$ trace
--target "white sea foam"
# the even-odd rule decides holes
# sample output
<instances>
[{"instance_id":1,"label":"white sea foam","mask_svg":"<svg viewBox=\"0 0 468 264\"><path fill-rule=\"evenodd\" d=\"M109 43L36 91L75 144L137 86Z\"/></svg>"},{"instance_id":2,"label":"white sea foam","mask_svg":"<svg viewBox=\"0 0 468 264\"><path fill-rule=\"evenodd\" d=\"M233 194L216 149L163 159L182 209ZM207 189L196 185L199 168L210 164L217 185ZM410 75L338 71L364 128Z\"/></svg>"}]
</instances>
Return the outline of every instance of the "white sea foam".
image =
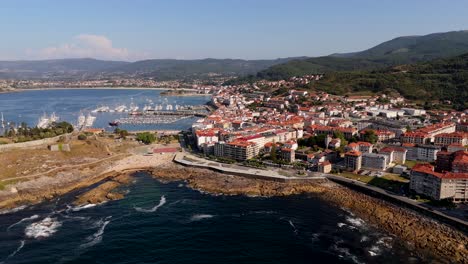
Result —
<instances>
[{"instance_id":1,"label":"white sea foam","mask_svg":"<svg viewBox=\"0 0 468 264\"><path fill-rule=\"evenodd\" d=\"M215 215L205 214L197 214L193 215L190 219L192 221L198 221L206 219L213 218L214 216Z\"/></svg>"},{"instance_id":2,"label":"white sea foam","mask_svg":"<svg viewBox=\"0 0 468 264\"><path fill-rule=\"evenodd\" d=\"M337 226L341 228L344 226L346 226L346 224L344 223L338 223Z\"/></svg>"},{"instance_id":3,"label":"white sea foam","mask_svg":"<svg viewBox=\"0 0 468 264\"><path fill-rule=\"evenodd\" d=\"M7 210L0 211L0 215L6 214L13 213L26 209L27 207L28 206L25 205L21 206Z\"/></svg>"},{"instance_id":4,"label":"white sea foam","mask_svg":"<svg viewBox=\"0 0 468 264\"><path fill-rule=\"evenodd\" d=\"M344 241L339 240L334 246L333 244L333 249L337 252L339 257L346 259L349 259L358 264L363 263L361 262L360 262L357 256L352 254L348 248L344 247L340 247L339 244L340 244Z\"/></svg>"},{"instance_id":5,"label":"white sea foam","mask_svg":"<svg viewBox=\"0 0 468 264\"><path fill-rule=\"evenodd\" d=\"M96 223L96 224L98 228L96 232L92 235L88 237L87 238L87 242L81 245L80 248L88 248L93 246L101 242L102 241L102 237L104 233L106 227L110 222L111 221L107 219L109 219L112 217L107 217L104 219L102 219Z\"/></svg>"},{"instance_id":6,"label":"white sea foam","mask_svg":"<svg viewBox=\"0 0 468 264\"><path fill-rule=\"evenodd\" d=\"M8 260L13 257L23 248L25 244L25 240L21 240L23 241L20 241L20 245L18 247L15 251L8 255L4 261L0 262L0 264L3 264Z\"/></svg>"},{"instance_id":7,"label":"white sea foam","mask_svg":"<svg viewBox=\"0 0 468 264\"><path fill-rule=\"evenodd\" d=\"M357 227L360 227L365 225L365 221L360 218L356 217L348 217L350 216L346 217L346 221L351 224Z\"/></svg>"},{"instance_id":8,"label":"white sea foam","mask_svg":"<svg viewBox=\"0 0 468 264\"><path fill-rule=\"evenodd\" d=\"M71 211L75 212L90 208L94 207L98 204L87 204L85 205L84 205L73 207L70 208Z\"/></svg>"},{"instance_id":9,"label":"white sea foam","mask_svg":"<svg viewBox=\"0 0 468 264\"><path fill-rule=\"evenodd\" d=\"M290 219L289 221L288 221L290 225L293 229L295 234L299 233L298 232L298 230L294 224Z\"/></svg>"},{"instance_id":10,"label":"white sea foam","mask_svg":"<svg viewBox=\"0 0 468 264\"><path fill-rule=\"evenodd\" d=\"M369 238L368 237L364 235L363 237L362 235L360 242L365 242L369 240Z\"/></svg>"},{"instance_id":11,"label":"white sea foam","mask_svg":"<svg viewBox=\"0 0 468 264\"><path fill-rule=\"evenodd\" d=\"M41 221L33 223L26 227L25 232L25 233L27 237L36 238L46 238L52 235L53 234L61 227L62 223L58 221L54 218L47 217Z\"/></svg>"},{"instance_id":12,"label":"white sea foam","mask_svg":"<svg viewBox=\"0 0 468 264\"><path fill-rule=\"evenodd\" d=\"M160 198L159 204L150 209L146 209L138 207L135 207L134 209L139 212L143 212L147 213L156 212L158 208L159 208L165 204L166 203L166 199L164 195Z\"/></svg>"},{"instance_id":13,"label":"white sea foam","mask_svg":"<svg viewBox=\"0 0 468 264\"><path fill-rule=\"evenodd\" d=\"M13 227L27 221L35 220L35 219L39 218L39 215L33 215L33 216L21 219L21 220L11 225L7 228L7 232L8 231Z\"/></svg>"}]
</instances>

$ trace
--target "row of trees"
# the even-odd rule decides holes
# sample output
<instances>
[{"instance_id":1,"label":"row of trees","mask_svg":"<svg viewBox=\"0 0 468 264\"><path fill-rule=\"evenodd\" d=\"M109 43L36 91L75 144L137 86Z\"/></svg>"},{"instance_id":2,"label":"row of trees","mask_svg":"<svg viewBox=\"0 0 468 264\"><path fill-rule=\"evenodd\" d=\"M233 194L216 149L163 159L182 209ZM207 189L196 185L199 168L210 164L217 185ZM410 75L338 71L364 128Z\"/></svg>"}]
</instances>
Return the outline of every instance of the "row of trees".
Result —
<instances>
[{"instance_id":1,"label":"row of trees","mask_svg":"<svg viewBox=\"0 0 468 264\"><path fill-rule=\"evenodd\" d=\"M11 127L6 129L4 133L4 136L12 139L16 142L24 142L34 140L36 140L53 137L73 132L74 128L70 123L62 121L64 122L54 122L47 128L29 127L26 123L22 122L18 128Z\"/></svg>"},{"instance_id":2,"label":"row of trees","mask_svg":"<svg viewBox=\"0 0 468 264\"><path fill-rule=\"evenodd\" d=\"M368 142L375 144L378 140L378 136L374 130L366 130L364 134L359 138L354 135L352 139L347 140L342 132L338 131L334 131L333 137L341 139L341 148L351 142L363 141ZM309 138L302 138L298 140L298 145L302 147L310 147L314 149L312 150L317 150L321 148L326 148L326 141L327 135L321 133L320 135L308 137Z\"/></svg>"}]
</instances>

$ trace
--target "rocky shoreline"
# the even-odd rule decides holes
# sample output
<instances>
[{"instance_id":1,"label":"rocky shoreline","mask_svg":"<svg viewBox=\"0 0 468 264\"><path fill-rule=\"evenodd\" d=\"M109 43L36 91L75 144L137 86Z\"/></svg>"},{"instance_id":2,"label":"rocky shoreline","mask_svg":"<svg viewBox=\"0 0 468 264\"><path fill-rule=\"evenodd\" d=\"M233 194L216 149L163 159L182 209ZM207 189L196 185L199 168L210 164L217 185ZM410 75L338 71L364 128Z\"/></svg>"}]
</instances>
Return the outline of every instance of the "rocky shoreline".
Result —
<instances>
[{"instance_id":1,"label":"rocky shoreline","mask_svg":"<svg viewBox=\"0 0 468 264\"><path fill-rule=\"evenodd\" d=\"M280 182L246 178L221 174L209 170L197 169L175 166L169 166L148 170L154 177L163 181L171 181L184 180L190 188L214 194L264 196L284 196L296 194L308 194L335 205L349 210L362 219L398 237L407 242L409 247L417 252L419 256L431 262L440 263L468 263L468 237L461 232L409 210L393 205L389 203L346 188L326 180Z\"/></svg>"},{"instance_id":2,"label":"rocky shoreline","mask_svg":"<svg viewBox=\"0 0 468 264\"><path fill-rule=\"evenodd\" d=\"M268 197L275 196L285 196L299 194L308 194L324 201L351 211L357 216L374 225L400 238L421 257L431 262L440 263L468 263L468 239L466 235L452 228L414 212L352 190L329 181L325 179L321 180L302 180L283 182L256 179L227 175L204 169L189 168L173 164L165 164L157 167L121 170L120 172L112 171L100 174L94 174L98 171L88 172L88 177L79 177L66 183L51 185L46 188L24 188L17 193L0 201L0 208L12 208L27 204L33 204L65 194L74 190L96 185L91 189L77 196L74 204L78 205L91 204L97 204L108 201L122 199L125 195L116 191L119 186L132 183L134 176L134 172L141 171L150 173L154 178L164 182L179 181L185 181L190 188L213 194L260 196Z\"/></svg>"}]
</instances>

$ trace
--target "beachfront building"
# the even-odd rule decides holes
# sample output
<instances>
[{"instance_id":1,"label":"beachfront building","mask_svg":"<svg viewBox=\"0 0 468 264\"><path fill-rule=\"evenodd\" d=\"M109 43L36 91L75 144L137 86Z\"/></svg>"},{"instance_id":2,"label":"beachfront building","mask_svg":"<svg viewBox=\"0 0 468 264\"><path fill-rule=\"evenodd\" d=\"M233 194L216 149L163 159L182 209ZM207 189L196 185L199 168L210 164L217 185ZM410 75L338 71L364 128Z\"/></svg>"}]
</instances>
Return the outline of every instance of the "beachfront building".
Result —
<instances>
[{"instance_id":1,"label":"beachfront building","mask_svg":"<svg viewBox=\"0 0 468 264\"><path fill-rule=\"evenodd\" d=\"M242 141L237 140L229 143L223 142L219 142L215 143L214 150L214 155L218 157L222 157L231 159L239 161L243 161L254 158L259 152L257 144L252 142Z\"/></svg>"},{"instance_id":2,"label":"beachfront building","mask_svg":"<svg viewBox=\"0 0 468 264\"><path fill-rule=\"evenodd\" d=\"M319 162L317 165L317 171L323 173L330 173L332 169L332 164L328 161L322 161L324 162Z\"/></svg>"},{"instance_id":3,"label":"beachfront building","mask_svg":"<svg viewBox=\"0 0 468 264\"><path fill-rule=\"evenodd\" d=\"M434 167L429 164L416 164L412 169L410 175L410 189L418 193L429 197L434 200L449 199L453 200L455 202L464 202L468 201L468 173L460 173L448 172L442 173L434 171Z\"/></svg>"},{"instance_id":4,"label":"beachfront building","mask_svg":"<svg viewBox=\"0 0 468 264\"><path fill-rule=\"evenodd\" d=\"M383 171L387 169L387 155L382 154L368 153L363 153L362 156L362 167L365 168L370 169L381 170Z\"/></svg>"},{"instance_id":5,"label":"beachfront building","mask_svg":"<svg viewBox=\"0 0 468 264\"><path fill-rule=\"evenodd\" d=\"M363 154L359 151L353 150L345 153L345 168L348 170L353 171L357 171L361 168L362 164L362 156Z\"/></svg>"},{"instance_id":6,"label":"beachfront building","mask_svg":"<svg viewBox=\"0 0 468 264\"><path fill-rule=\"evenodd\" d=\"M280 153L280 158L285 161L291 163L293 163L295 160L295 150L290 148L281 148Z\"/></svg>"}]
</instances>

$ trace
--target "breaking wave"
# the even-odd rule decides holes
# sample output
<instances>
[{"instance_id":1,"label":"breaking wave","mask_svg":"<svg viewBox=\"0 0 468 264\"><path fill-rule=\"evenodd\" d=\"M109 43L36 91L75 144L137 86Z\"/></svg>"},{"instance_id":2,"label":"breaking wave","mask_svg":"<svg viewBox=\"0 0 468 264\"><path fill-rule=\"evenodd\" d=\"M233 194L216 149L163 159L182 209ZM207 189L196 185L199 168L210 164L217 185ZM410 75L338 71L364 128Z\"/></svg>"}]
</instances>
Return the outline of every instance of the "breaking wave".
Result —
<instances>
[{"instance_id":1,"label":"breaking wave","mask_svg":"<svg viewBox=\"0 0 468 264\"><path fill-rule=\"evenodd\" d=\"M290 219L289 221L288 221L290 225L293 229L295 234L299 233L298 232L298 230L294 224Z\"/></svg>"},{"instance_id":2,"label":"breaking wave","mask_svg":"<svg viewBox=\"0 0 468 264\"><path fill-rule=\"evenodd\" d=\"M90 208L94 207L98 204L85 204L87 205L83 205L74 207L70 207L65 211L69 212L71 211L75 212Z\"/></svg>"},{"instance_id":3,"label":"breaking wave","mask_svg":"<svg viewBox=\"0 0 468 264\"><path fill-rule=\"evenodd\" d=\"M88 237L87 238L87 242L81 245L80 244L80 248L88 248L93 246L101 242L102 241L102 237L104 233L106 227L110 222L111 221L107 219L109 219L112 217L107 217L104 219L102 219L95 224L98 228L98 230L92 235Z\"/></svg>"},{"instance_id":4,"label":"breaking wave","mask_svg":"<svg viewBox=\"0 0 468 264\"><path fill-rule=\"evenodd\" d=\"M160 200L159 204L150 209L141 208L139 207L135 207L134 209L139 212L143 212L147 213L156 212L158 208L159 208L165 204L166 203L166 199L164 195L160 198Z\"/></svg>"},{"instance_id":5,"label":"breaking wave","mask_svg":"<svg viewBox=\"0 0 468 264\"><path fill-rule=\"evenodd\" d=\"M58 221L54 218L47 217L41 221L33 223L26 227L25 232L26 236L32 238L38 239L39 238L46 238L50 236L56 232L62 225L62 223Z\"/></svg>"},{"instance_id":6,"label":"breaking wave","mask_svg":"<svg viewBox=\"0 0 468 264\"><path fill-rule=\"evenodd\" d=\"M339 245L343 243L342 239L333 245L332 249L337 253L339 257L345 259L350 260L355 263L360 264L363 262L360 262L357 256L351 253L349 248L343 247Z\"/></svg>"},{"instance_id":7,"label":"breaking wave","mask_svg":"<svg viewBox=\"0 0 468 264\"><path fill-rule=\"evenodd\" d=\"M0 262L0 264L4 264L5 262L6 261L13 257L23 248L25 244L25 240L22 240L20 243L19 247L13 252L9 255L8 255L4 261Z\"/></svg>"},{"instance_id":8,"label":"breaking wave","mask_svg":"<svg viewBox=\"0 0 468 264\"><path fill-rule=\"evenodd\" d=\"M365 221L360 218L356 217L348 217L350 216L346 217L346 221L354 226L359 227L361 227L365 225Z\"/></svg>"},{"instance_id":9,"label":"breaking wave","mask_svg":"<svg viewBox=\"0 0 468 264\"><path fill-rule=\"evenodd\" d=\"M205 214L197 214L193 215L190 219L190 221L198 221L206 219L213 218L214 216L215 215Z\"/></svg>"},{"instance_id":10,"label":"breaking wave","mask_svg":"<svg viewBox=\"0 0 468 264\"><path fill-rule=\"evenodd\" d=\"M21 219L21 220L11 225L7 228L7 232L8 231L13 227L27 221L35 220L35 219L39 218L39 215L33 215L33 216Z\"/></svg>"},{"instance_id":11,"label":"breaking wave","mask_svg":"<svg viewBox=\"0 0 468 264\"><path fill-rule=\"evenodd\" d=\"M21 206L7 210L0 211L0 215L6 214L13 213L26 209L27 207L28 206L25 205Z\"/></svg>"}]
</instances>

